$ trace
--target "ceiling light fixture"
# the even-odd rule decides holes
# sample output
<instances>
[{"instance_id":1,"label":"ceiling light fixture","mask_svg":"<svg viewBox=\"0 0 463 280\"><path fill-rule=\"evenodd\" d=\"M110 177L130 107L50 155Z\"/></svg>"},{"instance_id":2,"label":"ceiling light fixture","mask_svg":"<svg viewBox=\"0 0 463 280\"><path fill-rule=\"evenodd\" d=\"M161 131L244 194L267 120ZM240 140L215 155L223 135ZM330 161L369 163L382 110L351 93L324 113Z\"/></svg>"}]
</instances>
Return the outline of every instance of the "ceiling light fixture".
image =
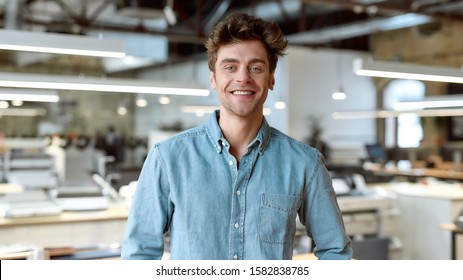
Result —
<instances>
[{"instance_id":1,"label":"ceiling light fixture","mask_svg":"<svg viewBox=\"0 0 463 280\"><path fill-rule=\"evenodd\" d=\"M59 102L59 97L56 91L50 90L36 90L18 89L15 88L11 89L0 89L0 100L18 101L37 102Z\"/></svg>"},{"instance_id":2,"label":"ceiling light fixture","mask_svg":"<svg viewBox=\"0 0 463 280\"><path fill-rule=\"evenodd\" d=\"M128 111L127 108L123 107L118 107L117 112L118 114L122 116L126 115Z\"/></svg>"},{"instance_id":3,"label":"ceiling light fixture","mask_svg":"<svg viewBox=\"0 0 463 280\"><path fill-rule=\"evenodd\" d=\"M366 76L390 78L403 79L409 79L427 81L455 83L463 83L463 70L456 68L450 68L434 66L429 66L414 64L408 64L397 62L373 61L365 61L361 59L354 59L353 66L354 71L357 75Z\"/></svg>"},{"instance_id":4,"label":"ceiling light fixture","mask_svg":"<svg viewBox=\"0 0 463 280\"><path fill-rule=\"evenodd\" d=\"M170 104L170 100L171 101L169 97L165 96L161 96L158 101L160 104L165 105Z\"/></svg>"},{"instance_id":5,"label":"ceiling light fixture","mask_svg":"<svg viewBox=\"0 0 463 280\"><path fill-rule=\"evenodd\" d=\"M210 114L219 109L219 106L215 106L199 105L185 105L181 107L181 111L184 113L192 113L196 114L201 113L205 113Z\"/></svg>"},{"instance_id":6,"label":"ceiling light fixture","mask_svg":"<svg viewBox=\"0 0 463 280\"><path fill-rule=\"evenodd\" d=\"M216 110L220 110L219 106L196 105L195 105L185 105L181 107L181 111L184 113L193 113L197 115L198 116L203 116L206 114L210 114L214 112ZM271 109L267 107L266 107L264 108L263 109L263 115L267 116L271 114Z\"/></svg>"},{"instance_id":7,"label":"ceiling light fixture","mask_svg":"<svg viewBox=\"0 0 463 280\"><path fill-rule=\"evenodd\" d=\"M82 36L61 34L56 34L41 32L10 30L0 30L0 38L3 38L0 42L0 49L19 51L41 52L46 53L64 54L90 56L120 58L125 57L124 45L122 41L111 40L94 38L86 36Z\"/></svg>"},{"instance_id":8,"label":"ceiling light fixture","mask_svg":"<svg viewBox=\"0 0 463 280\"><path fill-rule=\"evenodd\" d=\"M394 106L394 110L413 110L429 108L438 108L459 107L463 107L463 95L459 94L451 95L431 96L425 97L424 100L416 101L405 101L397 102Z\"/></svg>"},{"instance_id":9,"label":"ceiling light fixture","mask_svg":"<svg viewBox=\"0 0 463 280\"><path fill-rule=\"evenodd\" d=\"M425 110L418 110L400 111L388 110L366 111L362 111L340 112L334 112L332 115L333 119L355 119L378 118L394 118L400 115L405 114L414 114L420 117L436 117L459 116L463 116L463 110L459 109L429 109Z\"/></svg>"},{"instance_id":10,"label":"ceiling light fixture","mask_svg":"<svg viewBox=\"0 0 463 280\"><path fill-rule=\"evenodd\" d=\"M274 103L275 108L281 110L286 108L286 103L282 101L277 101L276 103L275 101L275 105Z\"/></svg>"},{"instance_id":11,"label":"ceiling light fixture","mask_svg":"<svg viewBox=\"0 0 463 280\"><path fill-rule=\"evenodd\" d=\"M1 100L0 101L0 109L5 109L9 108L9 103L7 101Z\"/></svg>"},{"instance_id":12,"label":"ceiling light fixture","mask_svg":"<svg viewBox=\"0 0 463 280\"><path fill-rule=\"evenodd\" d=\"M22 106L24 102L21 100L12 100L11 103L12 105L17 107Z\"/></svg>"},{"instance_id":13,"label":"ceiling light fixture","mask_svg":"<svg viewBox=\"0 0 463 280\"><path fill-rule=\"evenodd\" d=\"M136 93L154 94L177 95L200 96L208 96L210 93L208 89L203 88L193 85L160 81L126 79L98 78L83 78L71 76L57 75L34 74L16 73L10 73L0 72L0 87L26 88L45 89L68 90L93 91L103 92Z\"/></svg>"},{"instance_id":14,"label":"ceiling light fixture","mask_svg":"<svg viewBox=\"0 0 463 280\"><path fill-rule=\"evenodd\" d=\"M125 116L128 112L127 106L126 106L124 102L121 102L118 107L117 110L118 115Z\"/></svg>"},{"instance_id":15,"label":"ceiling light fixture","mask_svg":"<svg viewBox=\"0 0 463 280\"><path fill-rule=\"evenodd\" d=\"M344 91L342 84L342 55L343 54L339 53L337 55L336 65L335 65L337 73L337 84L338 84L337 88L332 94L332 99L335 100L342 100L346 99L347 95L346 94Z\"/></svg>"},{"instance_id":16,"label":"ceiling light fixture","mask_svg":"<svg viewBox=\"0 0 463 280\"><path fill-rule=\"evenodd\" d=\"M177 18L173 10L174 5L173 0L168 0L168 1L167 5L163 8L164 15L168 23L172 26L176 24L177 22Z\"/></svg>"},{"instance_id":17,"label":"ceiling light fixture","mask_svg":"<svg viewBox=\"0 0 463 280\"><path fill-rule=\"evenodd\" d=\"M345 92L341 89L332 93L332 99L335 100L345 100L347 96Z\"/></svg>"},{"instance_id":18,"label":"ceiling light fixture","mask_svg":"<svg viewBox=\"0 0 463 280\"><path fill-rule=\"evenodd\" d=\"M46 110L44 109L31 109L23 108L21 109L0 109L0 117L5 116L13 116L32 117L42 116L46 115Z\"/></svg>"},{"instance_id":19,"label":"ceiling light fixture","mask_svg":"<svg viewBox=\"0 0 463 280\"><path fill-rule=\"evenodd\" d=\"M147 106L148 105L148 101L146 99L143 95L141 95L136 98L136 106L138 107L142 107L142 108Z\"/></svg>"}]
</instances>

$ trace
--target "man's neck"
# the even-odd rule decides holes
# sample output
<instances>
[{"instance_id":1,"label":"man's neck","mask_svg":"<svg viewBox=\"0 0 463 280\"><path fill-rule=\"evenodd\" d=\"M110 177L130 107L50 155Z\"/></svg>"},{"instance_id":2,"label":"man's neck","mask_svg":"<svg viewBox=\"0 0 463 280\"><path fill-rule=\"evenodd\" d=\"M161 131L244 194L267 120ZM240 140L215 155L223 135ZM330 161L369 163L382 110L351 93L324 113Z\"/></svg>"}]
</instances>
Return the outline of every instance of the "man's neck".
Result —
<instances>
[{"instance_id":1,"label":"man's neck","mask_svg":"<svg viewBox=\"0 0 463 280\"><path fill-rule=\"evenodd\" d=\"M262 115L255 117L251 117L243 118L225 113L224 115L221 111L219 122L219 125L225 137L230 145L230 153L234 156L237 161L240 161L241 157L245 154L247 146L254 140L261 126L263 118Z\"/></svg>"}]
</instances>

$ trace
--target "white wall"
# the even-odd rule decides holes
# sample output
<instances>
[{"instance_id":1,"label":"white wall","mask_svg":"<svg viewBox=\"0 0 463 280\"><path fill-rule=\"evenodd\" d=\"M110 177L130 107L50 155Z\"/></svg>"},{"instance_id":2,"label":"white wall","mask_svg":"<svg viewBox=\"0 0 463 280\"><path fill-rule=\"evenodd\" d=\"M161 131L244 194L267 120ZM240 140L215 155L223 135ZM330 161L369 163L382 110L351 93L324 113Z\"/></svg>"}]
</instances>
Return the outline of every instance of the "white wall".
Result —
<instances>
[{"instance_id":1,"label":"white wall","mask_svg":"<svg viewBox=\"0 0 463 280\"><path fill-rule=\"evenodd\" d=\"M367 57L366 53L351 51L343 51L328 49L315 49L291 46L285 59L285 64L288 79L289 119L289 134L299 140L303 140L311 135L309 117L313 116L319 118L323 129L322 137L334 151L348 150L357 151L353 154L349 153L345 157L365 157L363 147L365 143L371 143L376 141L376 128L374 119L363 119L337 120L332 118L332 113L338 111L371 110L376 109L376 90L371 78L358 76L352 72L352 60L361 57ZM347 95L346 100L333 100L331 94L338 86L339 79ZM338 66L343 68L341 73L336 70Z\"/></svg>"}]
</instances>

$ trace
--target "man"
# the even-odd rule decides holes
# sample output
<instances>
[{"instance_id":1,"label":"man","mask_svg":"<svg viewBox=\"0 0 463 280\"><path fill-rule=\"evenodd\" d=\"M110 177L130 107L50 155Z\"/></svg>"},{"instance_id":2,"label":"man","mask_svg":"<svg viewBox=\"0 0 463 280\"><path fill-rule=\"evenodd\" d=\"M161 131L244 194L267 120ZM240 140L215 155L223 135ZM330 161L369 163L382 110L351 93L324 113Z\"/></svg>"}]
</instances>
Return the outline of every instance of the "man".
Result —
<instances>
[{"instance_id":1,"label":"man","mask_svg":"<svg viewBox=\"0 0 463 280\"><path fill-rule=\"evenodd\" d=\"M220 110L214 113L207 124L186 131L155 145L144 163L133 202L122 249L122 259L161 259L164 248L164 233L170 232L170 259L291 259L297 215L316 245L314 252L319 259L350 259L352 254L349 238L346 234L329 175L322 162L322 156L317 150L297 141L270 127L263 116L263 106L269 90L274 86L274 73L278 58L288 46L278 25L244 14L234 14L216 25L206 43L209 57L210 81L220 100Z\"/></svg>"}]
</instances>

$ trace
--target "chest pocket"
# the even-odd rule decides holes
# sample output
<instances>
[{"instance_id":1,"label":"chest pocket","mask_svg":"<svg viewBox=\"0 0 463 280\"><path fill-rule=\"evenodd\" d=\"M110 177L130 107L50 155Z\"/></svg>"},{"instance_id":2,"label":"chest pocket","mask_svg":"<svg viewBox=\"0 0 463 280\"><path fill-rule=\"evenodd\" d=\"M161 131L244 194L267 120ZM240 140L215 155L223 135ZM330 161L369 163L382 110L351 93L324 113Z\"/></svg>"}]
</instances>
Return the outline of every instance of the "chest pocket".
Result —
<instances>
[{"instance_id":1,"label":"chest pocket","mask_svg":"<svg viewBox=\"0 0 463 280\"><path fill-rule=\"evenodd\" d=\"M284 243L285 239L294 235L297 211L301 203L301 198L297 196L292 196L276 194L268 194L264 193L261 197L261 202L259 212L259 237L261 241L271 243Z\"/></svg>"}]
</instances>

